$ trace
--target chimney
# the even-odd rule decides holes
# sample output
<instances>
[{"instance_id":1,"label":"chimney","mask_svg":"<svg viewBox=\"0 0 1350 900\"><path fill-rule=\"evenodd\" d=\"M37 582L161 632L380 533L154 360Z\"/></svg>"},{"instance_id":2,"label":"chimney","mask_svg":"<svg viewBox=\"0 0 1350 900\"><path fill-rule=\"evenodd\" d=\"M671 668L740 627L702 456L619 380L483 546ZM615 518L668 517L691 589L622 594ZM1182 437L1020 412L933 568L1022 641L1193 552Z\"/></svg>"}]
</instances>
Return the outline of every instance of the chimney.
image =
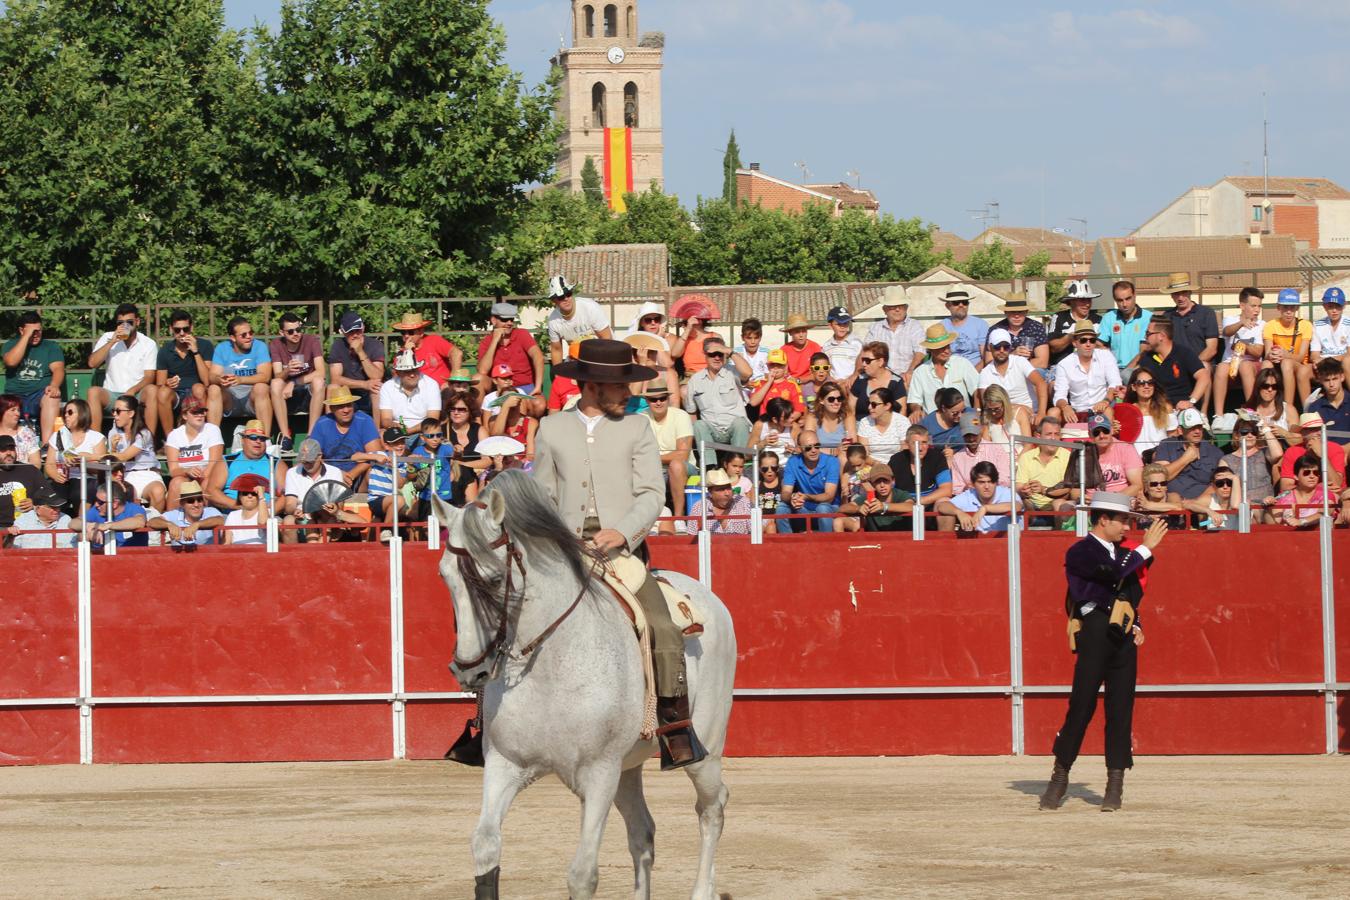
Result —
<instances>
[{"instance_id":1,"label":"chimney","mask_svg":"<svg viewBox=\"0 0 1350 900\"><path fill-rule=\"evenodd\" d=\"M1137 251L1135 239L1126 239L1124 245L1124 258L1126 262L1137 262Z\"/></svg>"},{"instance_id":2,"label":"chimney","mask_svg":"<svg viewBox=\"0 0 1350 900\"><path fill-rule=\"evenodd\" d=\"M750 171L760 171L760 163L756 162L751 162L748 167Z\"/></svg>"},{"instance_id":3,"label":"chimney","mask_svg":"<svg viewBox=\"0 0 1350 900\"><path fill-rule=\"evenodd\" d=\"M1262 226L1258 224L1254 224L1249 227L1249 246L1252 248L1262 248Z\"/></svg>"}]
</instances>

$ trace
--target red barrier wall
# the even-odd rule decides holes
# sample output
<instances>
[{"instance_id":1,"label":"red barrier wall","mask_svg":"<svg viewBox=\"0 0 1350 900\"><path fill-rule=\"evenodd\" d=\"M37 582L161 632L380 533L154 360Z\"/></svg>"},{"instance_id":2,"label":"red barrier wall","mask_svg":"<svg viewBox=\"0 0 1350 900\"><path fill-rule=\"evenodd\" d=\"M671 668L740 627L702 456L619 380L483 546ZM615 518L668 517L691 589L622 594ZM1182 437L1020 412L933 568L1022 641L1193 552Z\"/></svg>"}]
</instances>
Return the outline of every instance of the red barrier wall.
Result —
<instances>
[{"instance_id":1,"label":"red barrier wall","mask_svg":"<svg viewBox=\"0 0 1350 900\"><path fill-rule=\"evenodd\" d=\"M728 602L738 629L738 689L778 692L737 699L727 748L730 755L999 754L1012 750L1012 703L1004 693L940 693L944 688L1004 686L1011 682L1006 539L962 541L941 533L918 545L904 535L768 536L762 548L734 536L713 540L714 589ZM392 677L388 547L368 544L286 547L275 557L254 548L210 548L185 556L151 548L93 560L92 625L93 693L96 698L231 695L390 693ZM1321 606L1316 533L1265 531L1251 535L1173 534L1152 571L1143 620L1148 639L1141 657L1141 684L1316 682L1322 681ZM392 711L388 700L300 701L279 703L139 705L100 701L93 712L95 762L387 759L393 751ZM1135 740L1139 753L1319 753L1326 747L1322 696L1258 690L1237 694L1139 694ZM0 552L0 582L7 586L0 624L0 698L77 696L76 559L71 552ZM1027 686L1065 686L1073 671L1064 636L1062 559L1071 537L1033 532L1022 541L1023 669ZM453 646L453 611L437 571L440 555L412 543L404 548L404 687L409 694L457 692L446 666ZM73 707L0 708L0 764L78 762L78 713ZM410 698L406 712L407 753L414 758L439 758L473 709L466 700ZM1046 754L1064 710L1064 696L1032 694L1025 701L1026 751ZM653 564L696 574L698 557L692 538L653 539ZM1350 674L1350 572L1336 573L1340 679ZM1100 723L1090 732L1086 752L1101 752ZM1350 548L1350 533L1336 533L1336 549ZM895 692L899 688L932 688L924 696ZM804 695L806 689L831 689L831 696Z\"/></svg>"}]
</instances>

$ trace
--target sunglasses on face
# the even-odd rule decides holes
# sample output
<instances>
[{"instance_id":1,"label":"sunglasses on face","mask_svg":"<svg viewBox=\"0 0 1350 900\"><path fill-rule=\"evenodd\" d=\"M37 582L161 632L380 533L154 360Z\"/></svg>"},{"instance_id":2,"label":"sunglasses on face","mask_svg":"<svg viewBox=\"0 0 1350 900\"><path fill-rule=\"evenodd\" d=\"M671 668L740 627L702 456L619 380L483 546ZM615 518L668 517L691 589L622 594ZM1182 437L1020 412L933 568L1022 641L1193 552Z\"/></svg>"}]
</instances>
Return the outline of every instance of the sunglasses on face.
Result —
<instances>
[{"instance_id":1,"label":"sunglasses on face","mask_svg":"<svg viewBox=\"0 0 1350 900\"><path fill-rule=\"evenodd\" d=\"M1225 478L1223 479L1216 479L1214 483L1216 487L1233 487L1233 480L1229 478Z\"/></svg>"},{"instance_id":2,"label":"sunglasses on face","mask_svg":"<svg viewBox=\"0 0 1350 900\"><path fill-rule=\"evenodd\" d=\"M884 402L872 400L867 403L869 408L876 408L888 406Z\"/></svg>"},{"instance_id":3,"label":"sunglasses on face","mask_svg":"<svg viewBox=\"0 0 1350 900\"><path fill-rule=\"evenodd\" d=\"M1007 342L1002 342L1000 343L991 345L991 349L996 350L1001 350L1006 351L1011 349L1011 344Z\"/></svg>"},{"instance_id":4,"label":"sunglasses on face","mask_svg":"<svg viewBox=\"0 0 1350 900\"><path fill-rule=\"evenodd\" d=\"M843 398L839 395L830 395L830 396L822 398L822 402L828 403L837 402L841 402Z\"/></svg>"},{"instance_id":5,"label":"sunglasses on face","mask_svg":"<svg viewBox=\"0 0 1350 900\"><path fill-rule=\"evenodd\" d=\"M173 333L178 334L186 334L191 333L191 326L173 326L171 329Z\"/></svg>"},{"instance_id":6,"label":"sunglasses on face","mask_svg":"<svg viewBox=\"0 0 1350 900\"><path fill-rule=\"evenodd\" d=\"M1156 383L1152 380L1139 379L1135 383L1135 387L1153 387Z\"/></svg>"},{"instance_id":7,"label":"sunglasses on face","mask_svg":"<svg viewBox=\"0 0 1350 900\"><path fill-rule=\"evenodd\" d=\"M132 410L126 409L114 408L113 413L116 414L127 414L132 412Z\"/></svg>"},{"instance_id":8,"label":"sunglasses on face","mask_svg":"<svg viewBox=\"0 0 1350 900\"><path fill-rule=\"evenodd\" d=\"M1278 385L1274 383L1264 383L1259 386L1259 390L1276 390L1278 387Z\"/></svg>"},{"instance_id":9,"label":"sunglasses on face","mask_svg":"<svg viewBox=\"0 0 1350 900\"><path fill-rule=\"evenodd\" d=\"M267 437L256 435L245 435L244 438L245 440L254 441L265 441Z\"/></svg>"},{"instance_id":10,"label":"sunglasses on face","mask_svg":"<svg viewBox=\"0 0 1350 900\"><path fill-rule=\"evenodd\" d=\"M1084 344L1095 343L1096 339L1092 337L1088 337L1080 337L1075 339L1075 343Z\"/></svg>"},{"instance_id":11,"label":"sunglasses on face","mask_svg":"<svg viewBox=\"0 0 1350 900\"><path fill-rule=\"evenodd\" d=\"M302 329L298 327L283 329L284 334L292 335L301 333Z\"/></svg>"},{"instance_id":12,"label":"sunglasses on face","mask_svg":"<svg viewBox=\"0 0 1350 900\"><path fill-rule=\"evenodd\" d=\"M204 503L204 498L200 497L192 497L190 498L182 498L180 503L187 504Z\"/></svg>"},{"instance_id":13,"label":"sunglasses on face","mask_svg":"<svg viewBox=\"0 0 1350 900\"><path fill-rule=\"evenodd\" d=\"M642 324L658 324L662 321L662 317L650 316L652 317L645 317L641 320Z\"/></svg>"},{"instance_id":14,"label":"sunglasses on face","mask_svg":"<svg viewBox=\"0 0 1350 900\"><path fill-rule=\"evenodd\" d=\"M117 319L116 324L120 326L123 325L136 325L136 318L127 318L125 319Z\"/></svg>"},{"instance_id":15,"label":"sunglasses on face","mask_svg":"<svg viewBox=\"0 0 1350 900\"><path fill-rule=\"evenodd\" d=\"M245 331L247 332L237 333L234 337L241 339L250 337L254 336L252 331Z\"/></svg>"},{"instance_id":16,"label":"sunglasses on face","mask_svg":"<svg viewBox=\"0 0 1350 900\"><path fill-rule=\"evenodd\" d=\"M73 408L69 408L64 410L63 411L63 415L68 416L77 414L77 410Z\"/></svg>"},{"instance_id":17,"label":"sunglasses on face","mask_svg":"<svg viewBox=\"0 0 1350 900\"><path fill-rule=\"evenodd\" d=\"M726 355L725 352L719 351L705 351L705 357L710 358L720 359L724 359Z\"/></svg>"},{"instance_id":18,"label":"sunglasses on face","mask_svg":"<svg viewBox=\"0 0 1350 900\"><path fill-rule=\"evenodd\" d=\"M813 451L819 449L821 445L818 443L813 443L815 444L803 445L801 447L802 452L808 452Z\"/></svg>"},{"instance_id":19,"label":"sunglasses on face","mask_svg":"<svg viewBox=\"0 0 1350 900\"><path fill-rule=\"evenodd\" d=\"M1147 486L1151 488L1166 487L1168 482L1164 481L1150 481Z\"/></svg>"},{"instance_id":20,"label":"sunglasses on face","mask_svg":"<svg viewBox=\"0 0 1350 900\"><path fill-rule=\"evenodd\" d=\"M761 466L759 471L764 474L770 474L775 473L779 471L779 467L775 466Z\"/></svg>"},{"instance_id":21,"label":"sunglasses on face","mask_svg":"<svg viewBox=\"0 0 1350 900\"><path fill-rule=\"evenodd\" d=\"M471 411L466 407L453 407L449 412L456 413L467 413Z\"/></svg>"},{"instance_id":22,"label":"sunglasses on face","mask_svg":"<svg viewBox=\"0 0 1350 900\"><path fill-rule=\"evenodd\" d=\"M959 300L954 300L946 301L948 305L959 306L969 306L969 300L961 299Z\"/></svg>"},{"instance_id":23,"label":"sunglasses on face","mask_svg":"<svg viewBox=\"0 0 1350 900\"><path fill-rule=\"evenodd\" d=\"M860 361L864 365L870 364L876 360L875 358L867 357L861 357Z\"/></svg>"}]
</instances>

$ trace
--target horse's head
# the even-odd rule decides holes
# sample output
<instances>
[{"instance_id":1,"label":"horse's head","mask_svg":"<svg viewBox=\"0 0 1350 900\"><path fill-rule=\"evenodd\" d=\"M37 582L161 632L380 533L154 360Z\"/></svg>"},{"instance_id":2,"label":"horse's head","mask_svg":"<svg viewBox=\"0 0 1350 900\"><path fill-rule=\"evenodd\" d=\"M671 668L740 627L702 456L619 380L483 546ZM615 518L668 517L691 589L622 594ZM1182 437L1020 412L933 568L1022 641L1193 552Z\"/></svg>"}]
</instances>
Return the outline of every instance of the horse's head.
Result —
<instances>
[{"instance_id":1,"label":"horse's head","mask_svg":"<svg viewBox=\"0 0 1350 900\"><path fill-rule=\"evenodd\" d=\"M508 557L504 537L505 502L498 492L486 491L481 502L459 510L432 494L436 512L448 529L446 548L439 566L439 572L451 595L456 625L456 644L451 670L463 688L470 690L479 688L490 676L501 641L505 634L505 617L509 614L503 585Z\"/></svg>"}]
</instances>

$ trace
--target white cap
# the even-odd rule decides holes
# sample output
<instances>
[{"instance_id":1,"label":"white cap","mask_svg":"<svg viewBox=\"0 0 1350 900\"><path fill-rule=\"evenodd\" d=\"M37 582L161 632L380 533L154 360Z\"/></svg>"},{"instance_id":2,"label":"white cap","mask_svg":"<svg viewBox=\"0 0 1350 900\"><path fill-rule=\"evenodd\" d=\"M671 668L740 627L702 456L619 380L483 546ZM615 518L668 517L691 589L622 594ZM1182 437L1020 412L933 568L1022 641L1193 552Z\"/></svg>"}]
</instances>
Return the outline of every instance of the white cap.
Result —
<instances>
[{"instance_id":1,"label":"white cap","mask_svg":"<svg viewBox=\"0 0 1350 900\"><path fill-rule=\"evenodd\" d=\"M1204 416L1197 410L1193 408L1187 408L1179 412L1177 417L1178 425L1183 430L1195 427L1203 427L1205 424Z\"/></svg>"},{"instance_id":2,"label":"white cap","mask_svg":"<svg viewBox=\"0 0 1350 900\"><path fill-rule=\"evenodd\" d=\"M994 328L988 333L987 344L991 346L1002 343L1012 343L1012 336L1006 329L1000 328Z\"/></svg>"}]
</instances>

